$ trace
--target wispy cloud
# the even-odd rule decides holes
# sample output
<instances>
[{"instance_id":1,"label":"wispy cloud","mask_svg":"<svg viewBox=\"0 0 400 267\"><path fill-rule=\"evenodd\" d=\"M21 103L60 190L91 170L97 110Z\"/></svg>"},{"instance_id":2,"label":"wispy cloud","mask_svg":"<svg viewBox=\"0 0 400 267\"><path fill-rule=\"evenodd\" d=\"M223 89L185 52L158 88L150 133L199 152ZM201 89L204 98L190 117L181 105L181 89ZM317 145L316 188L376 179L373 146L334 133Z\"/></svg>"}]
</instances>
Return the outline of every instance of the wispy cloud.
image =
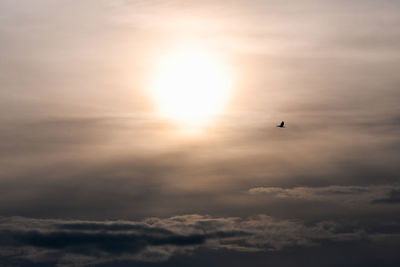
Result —
<instances>
[{"instance_id":1,"label":"wispy cloud","mask_svg":"<svg viewBox=\"0 0 400 267\"><path fill-rule=\"evenodd\" d=\"M391 186L387 185L367 186L345 186L331 185L333 186L317 187L296 187L292 188L272 187L258 187L249 189L249 194L263 194L278 198L297 199L312 201L329 201L334 202L357 203L363 202L366 203L400 203L399 198L399 186L395 185Z\"/></svg>"}]
</instances>

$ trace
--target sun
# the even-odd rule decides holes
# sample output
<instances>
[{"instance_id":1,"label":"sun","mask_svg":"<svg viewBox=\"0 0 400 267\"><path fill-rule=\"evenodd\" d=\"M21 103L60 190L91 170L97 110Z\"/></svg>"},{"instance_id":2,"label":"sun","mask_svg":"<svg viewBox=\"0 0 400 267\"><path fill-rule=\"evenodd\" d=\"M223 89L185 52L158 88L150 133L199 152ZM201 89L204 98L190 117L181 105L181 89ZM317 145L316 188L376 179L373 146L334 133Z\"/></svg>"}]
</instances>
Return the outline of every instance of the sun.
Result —
<instances>
[{"instance_id":1,"label":"sun","mask_svg":"<svg viewBox=\"0 0 400 267\"><path fill-rule=\"evenodd\" d=\"M182 49L176 52L172 52L160 58L155 69L155 73L152 77L150 90L155 101L160 114L165 117L172 119L182 124L189 125L203 125L210 121L213 117L222 111L225 104L231 91L231 82L227 66L223 62L217 55L207 51L188 49Z\"/></svg>"}]
</instances>

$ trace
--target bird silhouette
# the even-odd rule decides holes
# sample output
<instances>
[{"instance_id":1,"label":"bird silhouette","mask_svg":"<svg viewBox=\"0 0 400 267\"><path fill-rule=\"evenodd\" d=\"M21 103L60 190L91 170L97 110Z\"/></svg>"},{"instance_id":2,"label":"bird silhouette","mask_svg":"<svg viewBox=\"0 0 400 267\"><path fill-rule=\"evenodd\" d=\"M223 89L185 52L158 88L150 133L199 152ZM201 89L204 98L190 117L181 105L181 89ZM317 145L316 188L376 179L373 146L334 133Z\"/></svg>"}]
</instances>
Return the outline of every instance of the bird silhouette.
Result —
<instances>
[{"instance_id":1,"label":"bird silhouette","mask_svg":"<svg viewBox=\"0 0 400 267\"><path fill-rule=\"evenodd\" d=\"M285 128L284 123L284 121L282 121L279 126L278 124L276 127L283 128Z\"/></svg>"}]
</instances>

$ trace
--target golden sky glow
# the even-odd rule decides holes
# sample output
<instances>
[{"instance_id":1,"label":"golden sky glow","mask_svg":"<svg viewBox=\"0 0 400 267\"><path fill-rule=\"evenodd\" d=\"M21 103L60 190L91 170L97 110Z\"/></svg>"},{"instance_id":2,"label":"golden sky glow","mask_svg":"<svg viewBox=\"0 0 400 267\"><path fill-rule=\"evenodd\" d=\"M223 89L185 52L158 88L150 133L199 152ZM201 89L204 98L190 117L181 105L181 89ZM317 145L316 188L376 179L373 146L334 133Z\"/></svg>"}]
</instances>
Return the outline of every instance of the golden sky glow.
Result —
<instances>
[{"instance_id":1,"label":"golden sky glow","mask_svg":"<svg viewBox=\"0 0 400 267\"><path fill-rule=\"evenodd\" d=\"M169 53L157 59L156 66L150 82L150 93L156 103L159 115L169 118L181 124L188 125L204 125L212 119L212 116L222 111L232 89L231 78L227 68L223 63L223 61L214 54L204 49L192 48L183 48Z\"/></svg>"},{"instance_id":2,"label":"golden sky glow","mask_svg":"<svg viewBox=\"0 0 400 267\"><path fill-rule=\"evenodd\" d=\"M400 266L400 124L400 0L292 0L84 0L0 0L0 266L123 266L184 267L189 266L304 267L381 266ZM284 130L275 126L285 121Z\"/></svg>"}]
</instances>

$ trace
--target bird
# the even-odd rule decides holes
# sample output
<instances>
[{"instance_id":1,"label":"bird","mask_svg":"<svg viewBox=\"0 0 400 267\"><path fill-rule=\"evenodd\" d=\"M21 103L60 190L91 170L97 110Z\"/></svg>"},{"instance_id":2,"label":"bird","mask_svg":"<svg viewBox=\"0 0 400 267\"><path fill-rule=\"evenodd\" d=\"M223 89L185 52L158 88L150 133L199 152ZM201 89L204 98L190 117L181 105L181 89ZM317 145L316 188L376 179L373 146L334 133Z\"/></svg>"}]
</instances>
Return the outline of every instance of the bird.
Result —
<instances>
[{"instance_id":1,"label":"bird","mask_svg":"<svg viewBox=\"0 0 400 267\"><path fill-rule=\"evenodd\" d=\"M283 128L285 128L284 123L284 121L282 121L279 126L278 124L276 127Z\"/></svg>"}]
</instances>

